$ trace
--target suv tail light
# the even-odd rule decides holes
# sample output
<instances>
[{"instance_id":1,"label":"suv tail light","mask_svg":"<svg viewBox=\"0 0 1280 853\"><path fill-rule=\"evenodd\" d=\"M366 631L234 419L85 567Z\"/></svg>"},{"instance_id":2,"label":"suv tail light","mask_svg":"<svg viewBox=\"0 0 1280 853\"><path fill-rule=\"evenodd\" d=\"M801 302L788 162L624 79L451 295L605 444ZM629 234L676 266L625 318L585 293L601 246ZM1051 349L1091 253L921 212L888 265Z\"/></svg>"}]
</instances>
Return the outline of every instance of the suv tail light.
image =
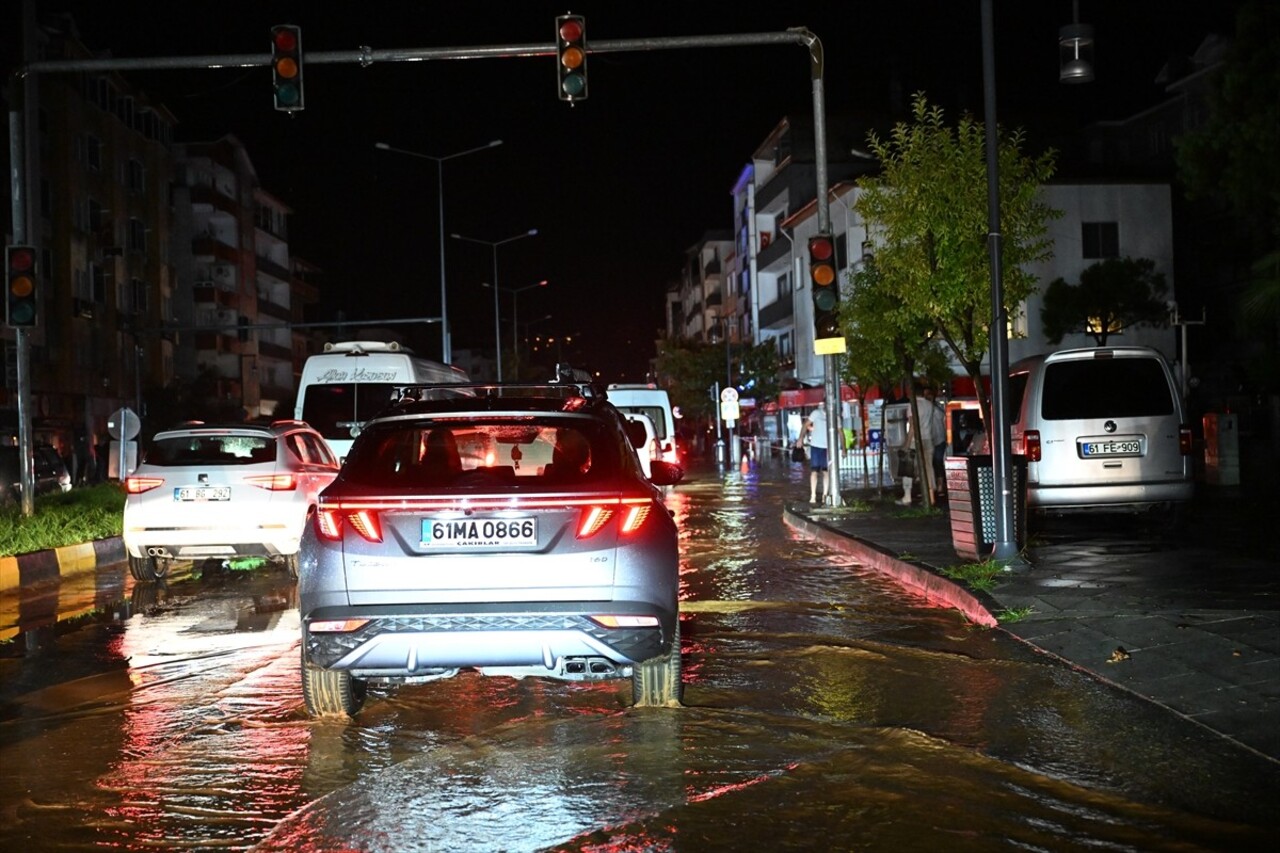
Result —
<instances>
[{"instance_id":1,"label":"suv tail light","mask_svg":"<svg viewBox=\"0 0 1280 853\"><path fill-rule=\"evenodd\" d=\"M298 485L297 478L291 474L275 474L273 475L257 475L247 476L243 479L248 484L262 488L269 491L295 491Z\"/></svg>"},{"instance_id":2,"label":"suv tail light","mask_svg":"<svg viewBox=\"0 0 1280 853\"><path fill-rule=\"evenodd\" d=\"M1023 452L1026 457L1028 462L1037 462L1041 461L1042 455L1041 440L1039 430L1026 430L1023 435Z\"/></svg>"},{"instance_id":3,"label":"suv tail light","mask_svg":"<svg viewBox=\"0 0 1280 853\"><path fill-rule=\"evenodd\" d=\"M1179 448L1181 455L1186 456L1191 454L1193 447L1193 440L1192 431L1190 427L1186 425L1180 425L1179 430Z\"/></svg>"},{"instance_id":4,"label":"suv tail light","mask_svg":"<svg viewBox=\"0 0 1280 853\"><path fill-rule=\"evenodd\" d=\"M347 510L331 508L322 508L316 513L315 520L317 535L322 539L337 541L342 539L344 522L350 524L357 533L370 542L381 542L382 538L380 521L377 512L371 509Z\"/></svg>"},{"instance_id":5,"label":"suv tail light","mask_svg":"<svg viewBox=\"0 0 1280 853\"><path fill-rule=\"evenodd\" d=\"M599 531L616 513L619 517L619 532L624 536L639 530L648 516L652 506L648 499L636 500L623 498L620 506L616 509L612 506L594 505L583 508L577 532L577 539L589 538Z\"/></svg>"},{"instance_id":6,"label":"suv tail light","mask_svg":"<svg viewBox=\"0 0 1280 853\"><path fill-rule=\"evenodd\" d=\"M141 494L161 486L164 482L164 478L152 477L142 477L127 477L125 481L125 491L129 494Z\"/></svg>"}]
</instances>

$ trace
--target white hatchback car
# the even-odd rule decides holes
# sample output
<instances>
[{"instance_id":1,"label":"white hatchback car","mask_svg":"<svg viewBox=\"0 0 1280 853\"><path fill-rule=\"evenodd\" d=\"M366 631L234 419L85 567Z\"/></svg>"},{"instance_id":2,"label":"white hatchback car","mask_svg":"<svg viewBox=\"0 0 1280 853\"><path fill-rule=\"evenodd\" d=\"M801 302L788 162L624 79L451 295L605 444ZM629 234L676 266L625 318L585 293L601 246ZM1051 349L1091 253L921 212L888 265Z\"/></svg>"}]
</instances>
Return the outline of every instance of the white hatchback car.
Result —
<instances>
[{"instance_id":1,"label":"white hatchback car","mask_svg":"<svg viewBox=\"0 0 1280 853\"><path fill-rule=\"evenodd\" d=\"M171 560L229 559L236 557L265 557L282 560L295 576L301 535L317 505L319 493L336 478L340 465L319 433L301 421L289 420L265 425L249 424L218 426L196 423L157 433L148 444L141 464L125 481L126 498L123 516L123 541L134 578L151 581L168 575Z\"/></svg>"}]
</instances>

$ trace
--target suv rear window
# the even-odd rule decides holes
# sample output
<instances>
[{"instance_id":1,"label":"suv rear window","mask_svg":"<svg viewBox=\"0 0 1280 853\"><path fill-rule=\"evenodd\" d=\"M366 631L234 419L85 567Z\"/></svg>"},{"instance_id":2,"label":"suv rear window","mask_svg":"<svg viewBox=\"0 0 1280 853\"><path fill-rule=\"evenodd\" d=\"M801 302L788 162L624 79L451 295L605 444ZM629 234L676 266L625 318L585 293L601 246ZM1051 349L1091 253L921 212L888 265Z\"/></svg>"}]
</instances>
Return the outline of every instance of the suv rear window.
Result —
<instances>
[{"instance_id":1,"label":"suv rear window","mask_svg":"<svg viewBox=\"0 0 1280 853\"><path fill-rule=\"evenodd\" d=\"M147 453L145 461L149 464L163 467L195 465L224 465L253 464L275 461L277 448L275 437L238 434L230 435L176 435L156 439Z\"/></svg>"},{"instance_id":2,"label":"suv rear window","mask_svg":"<svg viewBox=\"0 0 1280 853\"><path fill-rule=\"evenodd\" d=\"M1151 358L1084 359L1046 364L1041 416L1047 420L1090 419L1110 417L1142 417L1168 415L1174 412L1172 393L1160 362Z\"/></svg>"},{"instance_id":3,"label":"suv rear window","mask_svg":"<svg viewBox=\"0 0 1280 853\"><path fill-rule=\"evenodd\" d=\"M617 431L606 422L585 418L544 418L524 416L513 418L428 418L387 421L371 424L356 442L345 462L341 478L348 483L388 489L406 488L487 487L503 483L534 487L601 483L617 476L621 464Z\"/></svg>"}]
</instances>

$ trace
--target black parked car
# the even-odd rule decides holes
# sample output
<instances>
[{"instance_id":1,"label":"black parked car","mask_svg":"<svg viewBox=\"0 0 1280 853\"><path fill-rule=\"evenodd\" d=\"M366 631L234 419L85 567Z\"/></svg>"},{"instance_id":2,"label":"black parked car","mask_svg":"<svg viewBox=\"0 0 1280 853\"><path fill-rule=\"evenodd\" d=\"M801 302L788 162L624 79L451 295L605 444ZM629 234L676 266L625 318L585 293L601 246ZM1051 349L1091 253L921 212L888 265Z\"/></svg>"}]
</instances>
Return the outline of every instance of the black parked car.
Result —
<instances>
[{"instance_id":1,"label":"black parked car","mask_svg":"<svg viewBox=\"0 0 1280 853\"><path fill-rule=\"evenodd\" d=\"M71 478L64 462L53 447L48 445L39 445L34 448L34 483L36 495L60 491L68 491L72 488ZM0 504L20 501L21 495L21 474L19 464L19 448L15 446L0 446Z\"/></svg>"}]
</instances>

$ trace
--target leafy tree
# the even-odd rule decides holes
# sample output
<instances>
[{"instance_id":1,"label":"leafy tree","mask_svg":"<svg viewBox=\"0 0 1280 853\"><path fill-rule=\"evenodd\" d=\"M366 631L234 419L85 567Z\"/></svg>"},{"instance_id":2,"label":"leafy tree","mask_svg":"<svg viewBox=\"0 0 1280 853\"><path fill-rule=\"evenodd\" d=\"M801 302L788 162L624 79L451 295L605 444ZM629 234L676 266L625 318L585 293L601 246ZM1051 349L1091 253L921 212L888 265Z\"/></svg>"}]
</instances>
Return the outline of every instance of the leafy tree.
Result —
<instances>
[{"instance_id":1,"label":"leafy tree","mask_svg":"<svg viewBox=\"0 0 1280 853\"><path fill-rule=\"evenodd\" d=\"M1168 325L1168 309L1163 297L1167 290L1164 275L1156 271L1154 261L1145 258L1135 259L1126 257L1105 259L1083 270L1078 284L1071 284L1060 278L1053 281L1045 292L1041 316L1044 333L1051 343L1058 344L1066 334L1081 333L1091 335L1098 346L1106 346L1109 335L1139 325L1164 326Z\"/></svg>"},{"instance_id":2,"label":"leafy tree","mask_svg":"<svg viewBox=\"0 0 1280 853\"><path fill-rule=\"evenodd\" d=\"M660 344L656 367L668 389L673 406L679 406L685 417L718 417L718 401L712 401L709 391L718 381L722 387L731 376L737 386L748 388L746 395L762 399L775 398L779 391L780 358L776 347L770 341L756 345L732 344L716 343L667 339Z\"/></svg>"},{"instance_id":3,"label":"leafy tree","mask_svg":"<svg viewBox=\"0 0 1280 853\"><path fill-rule=\"evenodd\" d=\"M887 329L902 332L924 320L973 380L984 416L989 418L989 396L981 380L981 365L989 347L990 307L987 186L984 125L965 114L955 129L945 126L942 109L930 106L922 93L913 99L913 122L897 124L887 139L872 134L868 143L882 164L882 173L858 180L862 190L854 207L880 240L875 260L889 298L879 319ZM1039 189L1053 174L1054 155L1051 150L1033 159L1023 155L1024 133L998 133L999 190L1001 213L1003 287L1006 305L1017 306L1028 297L1037 284L1025 267L1051 257L1046 222L1059 214L1040 201Z\"/></svg>"},{"instance_id":4,"label":"leafy tree","mask_svg":"<svg viewBox=\"0 0 1280 853\"><path fill-rule=\"evenodd\" d=\"M896 297L885 284L873 257L850 275L848 285L843 290L839 311L842 335L846 341L846 353L841 359L841 378L856 390L859 406L865 417L867 392L878 387L882 396L889 397L897 387L911 388L915 377L936 385L942 385L951 375L946 356L933 334L932 325L928 319L897 311ZM898 326L890 326L886 318L896 322Z\"/></svg>"}]
</instances>

